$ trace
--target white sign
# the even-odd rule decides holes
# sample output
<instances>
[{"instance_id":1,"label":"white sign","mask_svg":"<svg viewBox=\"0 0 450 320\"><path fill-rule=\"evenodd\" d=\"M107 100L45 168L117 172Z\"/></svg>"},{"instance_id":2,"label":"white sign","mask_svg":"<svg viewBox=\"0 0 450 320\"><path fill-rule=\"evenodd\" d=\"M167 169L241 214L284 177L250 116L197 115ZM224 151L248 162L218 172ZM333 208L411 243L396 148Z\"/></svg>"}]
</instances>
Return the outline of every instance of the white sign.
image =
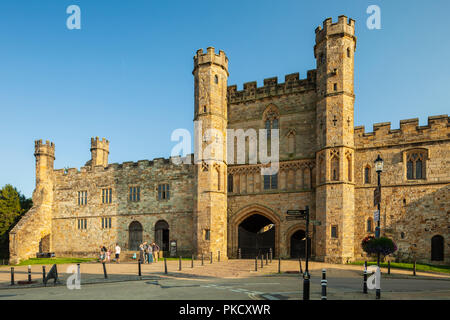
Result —
<instances>
[{"instance_id":1,"label":"white sign","mask_svg":"<svg viewBox=\"0 0 450 320\"><path fill-rule=\"evenodd\" d=\"M380 219L380 213L377 209L374 213L374 221L379 221Z\"/></svg>"}]
</instances>

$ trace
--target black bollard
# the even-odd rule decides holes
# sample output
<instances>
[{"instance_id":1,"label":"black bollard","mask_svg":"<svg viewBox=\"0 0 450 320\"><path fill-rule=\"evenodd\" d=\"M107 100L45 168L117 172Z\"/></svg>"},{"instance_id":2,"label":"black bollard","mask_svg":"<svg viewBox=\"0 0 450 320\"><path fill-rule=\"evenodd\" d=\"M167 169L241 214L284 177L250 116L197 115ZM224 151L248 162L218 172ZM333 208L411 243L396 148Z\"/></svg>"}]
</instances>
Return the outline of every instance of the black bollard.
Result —
<instances>
[{"instance_id":1,"label":"black bollard","mask_svg":"<svg viewBox=\"0 0 450 320\"><path fill-rule=\"evenodd\" d=\"M368 270L364 269L363 276L363 293L366 294L368 293L367 288L367 271Z\"/></svg>"},{"instance_id":2,"label":"black bollard","mask_svg":"<svg viewBox=\"0 0 450 320\"><path fill-rule=\"evenodd\" d=\"M141 262L139 259L138 264L138 274L140 278L142 274L141 273Z\"/></svg>"},{"instance_id":3,"label":"black bollard","mask_svg":"<svg viewBox=\"0 0 450 320\"><path fill-rule=\"evenodd\" d=\"M14 267L11 267L11 285L14 285L15 284L14 277Z\"/></svg>"},{"instance_id":4,"label":"black bollard","mask_svg":"<svg viewBox=\"0 0 450 320\"><path fill-rule=\"evenodd\" d=\"M45 267L46 266L42 266L43 279L43 283L45 283L46 272Z\"/></svg>"},{"instance_id":5,"label":"black bollard","mask_svg":"<svg viewBox=\"0 0 450 320\"><path fill-rule=\"evenodd\" d=\"M265 257L266 255L266 265L268 265L268 253L266 253Z\"/></svg>"},{"instance_id":6,"label":"black bollard","mask_svg":"<svg viewBox=\"0 0 450 320\"><path fill-rule=\"evenodd\" d=\"M213 262L213 254L214 253L210 252L210 264L214 263Z\"/></svg>"},{"instance_id":7,"label":"black bollard","mask_svg":"<svg viewBox=\"0 0 450 320\"><path fill-rule=\"evenodd\" d=\"M183 270L182 269L182 258L183 257L179 256L179 271Z\"/></svg>"},{"instance_id":8,"label":"black bollard","mask_svg":"<svg viewBox=\"0 0 450 320\"><path fill-rule=\"evenodd\" d=\"M280 275L281 271L281 259L279 256L278 263L278 272Z\"/></svg>"},{"instance_id":9,"label":"black bollard","mask_svg":"<svg viewBox=\"0 0 450 320\"><path fill-rule=\"evenodd\" d=\"M28 282L32 282L31 273L31 267L32 266L28 265Z\"/></svg>"},{"instance_id":10,"label":"black bollard","mask_svg":"<svg viewBox=\"0 0 450 320\"><path fill-rule=\"evenodd\" d=\"M218 262L220 262L220 249L218 252Z\"/></svg>"},{"instance_id":11,"label":"black bollard","mask_svg":"<svg viewBox=\"0 0 450 320\"><path fill-rule=\"evenodd\" d=\"M103 262L102 265L103 265L104 277L106 280L108 278L106 269L105 262Z\"/></svg>"},{"instance_id":12,"label":"black bollard","mask_svg":"<svg viewBox=\"0 0 450 320\"><path fill-rule=\"evenodd\" d=\"M238 251L238 259L241 259L242 258L241 253L241 248L239 248Z\"/></svg>"},{"instance_id":13,"label":"black bollard","mask_svg":"<svg viewBox=\"0 0 450 320\"><path fill-rule=\"evenodd\" d=\"M194 255L192 255L191 260L191 268L195 267L194 266Z\"/></svg>"},{"instance_id":14,"label":"black bollard","mask_svg":"<svg viewBox=\"0 0 450 320\"><path fill-rule=\"evenodd\" d=\"M416 276L416 260L414 260L413 269L413 276Z\"/></svg>"},{"instance_id":15,"label":"black bollard","mask_svg":"<svg viewBox=\"0 0 450 320\"><path fill-rule=\"evenodd\" d=\"M270 263L272 263L273 254L272 249L271 247L269 252L270 258Z\"/></svg>"},{"instance_id":16,"label":"black bollard","mask_svg":"<svg viewBox=\"0 0 450 320\"><path fill-rule=\"evenodd\" d=\"M203 267L204 263L204 255L202 252L201 259L201 264Z\"/></svg>"},{"instance_id":17,"label":"black bollard","mask_svg":"<svg viewBox=\"0 0 450 320\"><path fill-rule=\"evenodd\" d=\"M322 281L321 279L322 293L321 300L327 300L327 286L326 273L326 269L323 269L322 272Z\"/></svg>"},{"instance_id":18,"label":"black bollard","mask_svg":"<svg viewBox=\"0 0 450 320\"><path fill-rule=\"evenodd\" d=\"M261 265L261 270L263 267L263 256L261 253L261 259L260 257Z\"/></svg>"},{"instance_id":19,"label":"black bollard","mask_svg":"<svg viewBox=\"0 0 450 320\"><path fill-rule=\"evenodd\" d=\"M304 275L303 292L303 300L310 300L310 283L309 274L306 272Z\"/></svg>"},{"instance_id":20,"label":"black bollard","mask_svg":"<svg viewBox=\"0 0 450 320\"><path fill-rule=\"evenodd\" d=\"M388 262L388 273L389 275L391 270L390 261L388 261Z\"/></svg>"},{"instance_id":21,"label":"black bollard","mask_svg":"<svg viewBox=\"0 0 450 320\"><path fill-rule=\"evenodd\" d=\"M164 273L167 274L168 273L167 270L167 261L165 257L164 260Z\"/></svg>"},{"instance_id":22,"label":"black bollard","mask_svg":"<svg viewBox=\"0 0 450 320\"><path fill-rule=\"evenodd\" d=\"M364 264L364 269L367 270L367 261L365 261Z\"/></svg>"},{"instance_id":23,"label":"black bollard","mask_svg":"<svg viewBox=\"0 0 450 320\"><path fill-rule=\"evenodd\" d=\"M258 270L257 261L257 257L255 257L255 272L259 271Z\"/></svg>"}]
</instances>

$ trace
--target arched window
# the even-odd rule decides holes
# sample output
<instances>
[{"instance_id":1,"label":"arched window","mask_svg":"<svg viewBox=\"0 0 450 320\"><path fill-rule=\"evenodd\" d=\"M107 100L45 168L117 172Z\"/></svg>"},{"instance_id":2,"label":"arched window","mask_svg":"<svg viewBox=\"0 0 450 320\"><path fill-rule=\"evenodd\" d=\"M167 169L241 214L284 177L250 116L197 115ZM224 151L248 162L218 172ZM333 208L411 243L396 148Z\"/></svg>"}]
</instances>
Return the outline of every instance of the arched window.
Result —
<instances>
[{"instance_id":1,"label":"arched window","mask_svg":"<svg viewBox=\"0 0 450 320\"><path fill-rule=\"evenodd\" d=\"M218 77L216 74L214 80L216 85L217 83L218 85L218 80L219 82Z\"/></svg>"},{"instance_id":2,"label":"arched window","mask_svg":"<svg viewBox=\"0 0 450 320\"><path fill-rule=\"evenodd\" d=\"M295 152L295 132L292 130L288 133L287 137L288 147L288 153L291 154Z\"/></svg>"},{"instance_id":3,"label":"arched window","mask_svg":"<svg viewBox=\"0 0 450 320\"><path fill-rule=\"evenodd\" d=\"M366 184L370 184L371 182L371 170L370 166L366 166L364 169L364 183Z\"/></svg>"},{"instance_id":4,"label":"arched window","mask_svg":"<svg viewBox=\"0 0 450 320\"><path fill-rule=\"evenodd\" d=\"M351 56L351 52L350 48L347 48L347 57L350 58Z\"/></svg>"},{"instance_id":5,"label":"arched window","mask_svg":"<svg viewBox=\"0 0 450 320\"><path fill-rule=\"evenodd\" d=\"M347 156L347 165L348 181L350 181L351 183L352 179L352 160L350 152Z\"/></svg>"},{"instance_id":6,"label":"arched window","mask_svg":"<svg viewBox=\"0 0 450 320\"><path fill-rule=\"evenodd\" d=\"M274 129L279 129L279 112L277 107L273 105L269 105L265 110L263 114L263 119L265 127L267 131L267 138L269 139L271 136L271 130Z\"/></svg>"},{"instance_id":7,"label":"arched window","mask_svg":"<svg viewBox=\"0 0 450 320\"><path fill-rule=\"evenodd\" d=\"M426 161L428 157L426 149L420 149L414 150L407 151L405 155L406 165L406 176L408 180L425 179L426 165Z\"/></svg>"},{"instance_id":8,"label":"arched window","mask_svg":"<svg viewBox=\"0 0 450 320\"><path fill-rule=\"evenodd\" d=\"M339 159L336 157L338 156L333 156L331 160L331 180L334 181L338 181L339 179Z\"/></svg>"}]
</instances>

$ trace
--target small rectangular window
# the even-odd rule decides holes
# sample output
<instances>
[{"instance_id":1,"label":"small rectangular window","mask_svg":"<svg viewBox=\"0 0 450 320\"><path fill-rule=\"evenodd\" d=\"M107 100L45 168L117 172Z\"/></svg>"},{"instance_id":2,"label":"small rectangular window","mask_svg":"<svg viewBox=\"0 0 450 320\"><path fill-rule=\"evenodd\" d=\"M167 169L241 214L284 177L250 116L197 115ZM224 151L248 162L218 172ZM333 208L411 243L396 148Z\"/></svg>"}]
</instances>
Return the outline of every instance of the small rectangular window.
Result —
<instances>
[{"instance_id":1,"label":"small rectangular window","mask_svg":"<svg viewBox=\"0 0 450 320\"><path fill-rule=\"evenodd\" d=\"M228 188L228 192L232 193L233 191L233 176L232 174L228 174L228 184L227 182Z\"/></svg>"},{"instance_id":2,"label":"small rectangular window","mask_svg":"<svg viewBox=\"0 0 450 320\"><path fill-rule=\"evenodd\" d=\"M337 91L337 84L335 82L334 87L334 91Z\"/></svg>"},{"instance_id":3,"label":"small rectangular window","mask_svg":"<svg viewBox=\"0 0 450 320\"><path fill-rule=\"evenodd\" d=\"M210 239L210 231L211 230L207 229L205 231L205 240L209 241Z\"/></svg>"},{"instance_id":4,"label":"small rectangular window","mask_svg":"<svg viewBox=\"0 0 450 320\"><path fill-rule=\"evenodd\" d=\"M111 228L111 218L102 218L102 229L107 229Z\"/></svg>"},{"instance_id":5,"label":"small rectangular window","mask_svg":"<svg viewBox=\"0 0 450 320\"><path fill-rule=\"evenodd\" d=\"M112 189L110 188L106 189L102 189L102 203L105 204L112 203Z\"/></svg>"},{"instance_id":6,"label":"small rectangular window","mask_svg":"<svg viewBox=\"0 0 450 320\"><path fill-rule=\"evenodd\" d=\"M87 227L87 219L83 218L84 219L78 219L78 229L81 230L86 229Z\"/></svg>"},{"instance_id":7,"label":"small rectangular window","mask_svg":"<svg viewBox=\"0 0 450 320\"><path fill-rule=\"evenodd\" d=\"M169 184L161 184L159 185L158 186L158 200L166 200L170 199L170 195Z\"/></svg>"},{"instance_id":8,"label":"small rectangular window","mask_svg":"<svg viewBox=\"0 0 450 320\"><path fill-rule=\"evenodd\" d=\"M140 187L130 187L129 200L129 201L133 202L137 202L140 201Z\"/></svg>"},{"instance_id":9,"label":"small rectangular window","mask_svg":"<svg viewBox=\"0 0 450 320\"><path fill-rule=\"evenodd\" d=\"M87 191L79 191L78 194L78 205L87 205Z\"/></svg>"},{"instance_id":10,"label":"small rectangular window","mask_svg":"<svg viewBox=\"0 0 450 320\"><path fill-rule=\"evenodd\" d=\"M338 238L338 232L336 224L335 226L331 226L331 237L334 238Z\"/></svg>"}]
</instances>

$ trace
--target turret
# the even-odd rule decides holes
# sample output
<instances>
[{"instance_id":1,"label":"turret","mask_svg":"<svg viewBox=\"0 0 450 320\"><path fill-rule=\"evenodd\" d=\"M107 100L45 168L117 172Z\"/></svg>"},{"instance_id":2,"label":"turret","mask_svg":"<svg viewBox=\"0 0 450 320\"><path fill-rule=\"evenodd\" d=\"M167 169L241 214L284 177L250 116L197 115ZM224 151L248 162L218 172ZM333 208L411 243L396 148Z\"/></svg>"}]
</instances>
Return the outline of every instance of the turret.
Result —
<instances>
[{"instance_id":1,"label":"turret","mask_svg":"<svg viewBox=\"0 0 450 320\"><path fill-rule=\"evenodd\" d=\"M46 141L44 144L42 140L35 140L35 151L34 155L36 159L36 188L41 184L48 182L51 179L54 167L55 153L55 146L53 142Z\"/></svg>"},{"instance_id":2,"label":"turret","mask_svg":"<svg viewBox=\"0 0 450 320\"><path fill-rule=\"evenodd\" d=\"M109 145L109 141L104 138L101 141L98 136L95 139L91 137L91 166L93 167L98 166L102 166L106 167L108 165Z\"/></svg>"},{"instance_id":3,"label":"turret","mask_svg":"<svg viewBox=\"0 0 450 320\"><path fill-rule=\"evenodd\" d=\"M227 165L226 161L227 149L226 131L227 127L227 94L228 60L224 52L220 51L216 54L214 48L208 46L206 54L201 48L194 57L194 68L193 72L195 92L194 122L196 120L195 145L196 152L195 167L196 178L195 183L194 226L194 241L198 255L212 253L216 255L220 250L222 259L226 258L227 244Z\"/></svg>"},{"instance_id":4,"label":"turret","mask_svg":"<svg viewBox=\"0 0 450 320\"><path fill-rule=\"evenodd\" d=\"M316 121L317 125L316 182L316 218L321 221L323 225L316 227L318 239L316 250L316 257L325 261L342 263L354 259L354 127L353 123L354 109L354 55L356 46L355 27L355 21L344 16L339 16L338 21L333 23L331 17L325 20L322 27L316 28L316 43L314 49L314 53L317 63L316 89L317 99Z\"/></svg>"}]
</instances>

